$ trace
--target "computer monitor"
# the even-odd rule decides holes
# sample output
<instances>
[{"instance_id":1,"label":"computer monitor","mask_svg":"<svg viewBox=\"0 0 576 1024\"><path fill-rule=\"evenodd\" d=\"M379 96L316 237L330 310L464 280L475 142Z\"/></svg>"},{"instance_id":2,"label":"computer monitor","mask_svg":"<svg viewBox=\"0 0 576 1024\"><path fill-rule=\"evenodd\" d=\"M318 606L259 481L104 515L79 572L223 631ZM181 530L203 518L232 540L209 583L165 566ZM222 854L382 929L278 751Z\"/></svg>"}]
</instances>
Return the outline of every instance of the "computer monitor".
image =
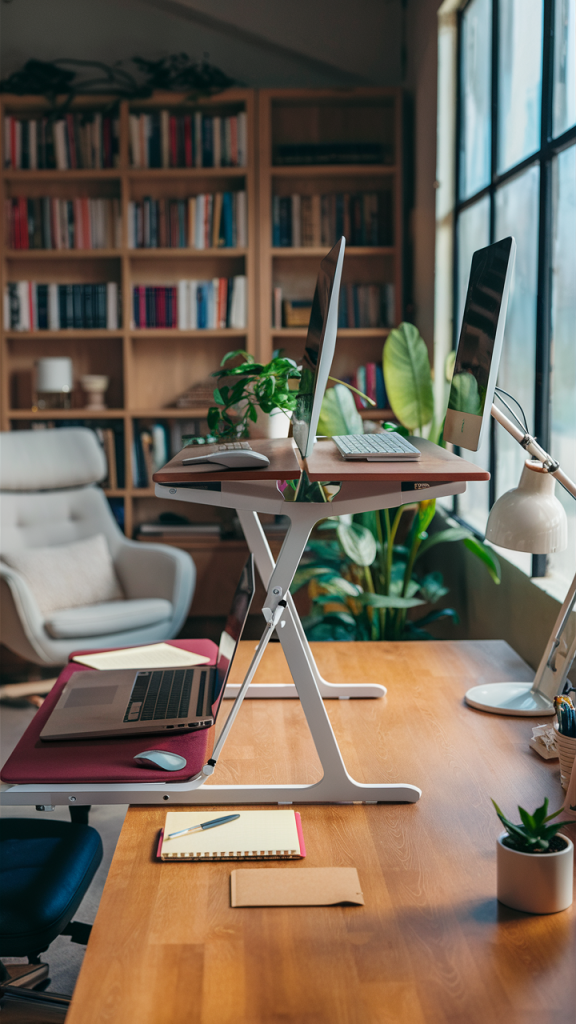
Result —
<instances>
[{"instance_id":1,"label":"computer monitor","mask_svg":"<svg viewBox=\"0 0 576 1024\"><path fill-rule=\"evenodd\" d=\"M450 391L444 429L444 440L472 451L477 451L482 441L490 415L499 367L510 286L516 254L516 243L513 237L508 237L473 253L467 294Z\"/></svg>"},{"instance_id":2,"label":"computer monitor","mask_svg":"<svg viewBox=\"0 0 576 1024\"><path fill-rule=\"evenodd\" d=\"M302 366L302 372L296 407L292 417L293 435L303 458L310 456L314 445L322 402L328 381L337 339L339 295L346 239L342 237L321 262L316 285Z\"/></svg>"}]
</instances>

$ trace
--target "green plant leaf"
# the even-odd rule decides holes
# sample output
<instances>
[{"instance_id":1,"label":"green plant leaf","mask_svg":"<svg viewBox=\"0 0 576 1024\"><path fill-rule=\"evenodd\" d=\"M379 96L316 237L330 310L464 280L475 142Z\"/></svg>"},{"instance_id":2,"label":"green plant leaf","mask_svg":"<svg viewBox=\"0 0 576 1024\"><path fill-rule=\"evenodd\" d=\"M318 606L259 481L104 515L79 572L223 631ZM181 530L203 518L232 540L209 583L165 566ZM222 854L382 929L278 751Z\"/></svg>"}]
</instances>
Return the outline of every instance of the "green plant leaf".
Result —
<instances>
[{"instance_id":1,"label":"green plant leaf","mask_svg":"<svg viewBox=\"0 0 576 1024\"><path fill-rule=\"evenodd\" d=\"M499 561L493 549L488 546L476 538L472 536L464 539L463 543L470 551L483 561L494 583L499 584L501 580L501 570Z\"/></svg>"},{"instance_id":2,"label":"green plant leaf","mask_svg":"<svg viewBox=\"0 0 576 1024\"><path fill-rule=\"evenodd\" d=\"M409 608L419 606L426 603L419 598L406 598L398 595L384 595L372 593L362 593L357 599L360 604L367 606L378 608Z\"/></svg>"},{"instance_id":3,"label":"green plant leaf","mask_svg":"<svg viewBox=\"0 0 576 1024\"><path fill-rule=\"evenodd\" d=\"M391 406L396 416L403 425L411 431L420 430L432 419L434 411L434 400L428 351L425 343L415 325L404 322L397 328L392 330L384 345L383 358L383 365L386 390Z\"/></svg>"},{"instance_id":4,"label":"green plant leaf","mask_svg":"<svg viewBox=\"0 0 576 1024\"><path fill-rule=\"evenodd\" d=\"M341 384L326 390L322 404L318 426L318 433L327 436L354 434L363 434L363 422L354 402L352 395L348 389Z\"/></svg>"},{"instance_id":5,"label":"green plant leaf","mask_svg":"<svg viewBox=\"0 0 576 1024\"><path fill-rule=\"evenodd\" d=\"M482 411L482 400L476 378L469 372L463 372L454 375L452 379L449 400L449 408L459 412L475 415L481 415Z\"/></svg>"},{"instance_id":6,"label":"green plant leaf","mask_svg":"<svg viewBox=\"0 0 576 1024\"><path fill-rule=\"evenodd\" d=\"M445 617L452 619L456 624L460 621L456 611L451 608L443 608L432 611L420 619L414 621L414 626L421 627L439 619Z\"/></svg>"},{"instance_id":7,"label":"green plant leaf","mask_svg":"<svg viewBox=\"0 0 576 1024\"><path fill-rule=\"evenodd\" d=\"M339 523L337 530L338 539L346 555L354 564L365 567L370 566L375 560L377 551L375 538L369 530L357 524L347 525Z\"/></svg>"},{"instance_id":8,"label":"green plant leaf","mask_svg":"<svg viewBox=\"0 0 576 1024\"><path fill-rule=\"evenodd\" d=\"M443 578L442 573L437 571L427 574L419 583L420 590L425 599L432 604L438 601L442 597L446 595L449 591L443 584Z\"/></svg>"},{"instance_id":9,"label":"green plant leaf","mask_svg":"<svg viewBox=\"0 0 576 1024\"><path fill-rule=\"evenodd\" d=\"M469 530L464 527L449 527L434 534L426 539L421 545L417 554L417 558L421 557L426 551L440 543L453 542L470 538L472 535Z\"/></svg>"}]
</instances>

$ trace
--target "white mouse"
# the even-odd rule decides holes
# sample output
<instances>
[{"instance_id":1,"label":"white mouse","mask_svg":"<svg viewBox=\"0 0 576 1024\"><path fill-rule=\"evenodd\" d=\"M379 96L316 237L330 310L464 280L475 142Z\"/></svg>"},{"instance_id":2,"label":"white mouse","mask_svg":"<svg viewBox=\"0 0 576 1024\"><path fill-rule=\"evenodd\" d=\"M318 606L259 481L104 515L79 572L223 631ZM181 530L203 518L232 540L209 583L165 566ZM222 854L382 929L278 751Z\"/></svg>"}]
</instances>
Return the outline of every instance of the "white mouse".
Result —
<instances>
[{"instance_id":1,"label":"white mouse","mask_svg":"<svg viewBox=\"0 0 576 1024\"><path fill-rule=\"evenodd\" d=\"M260 469L269 465L270 461L266 456L253 450L241 449L232 449L224 451L217 451L189 458L183 460L182 465L209 464L232 469Z\"/></svg>"},{"instance_id":2,"label":"white mouse","mask_svg":"<svg viewBox=\"0 0 576 1024\"><path fill-rule=\"evenodd\" d=\"M184 757L171 751L155 750L148 750L134 755L134 759L139 766L155 769L160 769L168 771L177 771L186 767L188 761Z\"/></svg>"}]
</instances>

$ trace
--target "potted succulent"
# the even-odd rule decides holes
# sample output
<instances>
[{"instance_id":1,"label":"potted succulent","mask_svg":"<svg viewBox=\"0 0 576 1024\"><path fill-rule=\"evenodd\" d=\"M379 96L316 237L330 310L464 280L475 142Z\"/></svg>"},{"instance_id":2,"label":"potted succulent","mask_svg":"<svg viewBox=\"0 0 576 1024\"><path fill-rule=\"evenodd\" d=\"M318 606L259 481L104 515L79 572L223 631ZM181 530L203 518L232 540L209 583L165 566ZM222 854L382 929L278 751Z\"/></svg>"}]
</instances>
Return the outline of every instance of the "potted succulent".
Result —
<instances>
[{"instance_id":1,"label":"potted succulent","mask_svg":"<svg viewBox=\"0 0 576 1024\"><path fill-rule=\"evenodd\" d=\"M556 913L570 907L573 899L573 873L574 847L569 837L557 835L565 822L548 823L563 810L548 814L548 798L531 815L521 807L517 807L522 823L517 825L507 820L496 803L492 801L497 814L506 830L497 839L497 897L500 902L514 909L536 914Z\"/></svg>"}]
</instances>

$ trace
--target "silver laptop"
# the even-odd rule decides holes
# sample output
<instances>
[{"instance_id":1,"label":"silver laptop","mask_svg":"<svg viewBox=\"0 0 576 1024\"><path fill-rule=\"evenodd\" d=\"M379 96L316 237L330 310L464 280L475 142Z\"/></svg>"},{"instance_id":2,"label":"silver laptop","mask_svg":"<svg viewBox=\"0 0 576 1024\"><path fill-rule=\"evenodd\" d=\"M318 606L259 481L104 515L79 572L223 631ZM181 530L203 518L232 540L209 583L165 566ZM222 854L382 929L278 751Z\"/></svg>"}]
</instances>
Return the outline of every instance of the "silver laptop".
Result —
<instances>
[{"instance_id":1,"label":"silver laptop","mask_svg":"<svg viewBox=\"0 0 576 1024\"><path fill-rule=\"evenodd\" d=\"M255 590L253 558L251 554L243 570L220 642L217 664L175 669L76 671L66 684L54 709L40 735L45 741L123 736L197 730L212 726L215 722L231 666L248 614Z\"/></svg>"}]
</instances>

